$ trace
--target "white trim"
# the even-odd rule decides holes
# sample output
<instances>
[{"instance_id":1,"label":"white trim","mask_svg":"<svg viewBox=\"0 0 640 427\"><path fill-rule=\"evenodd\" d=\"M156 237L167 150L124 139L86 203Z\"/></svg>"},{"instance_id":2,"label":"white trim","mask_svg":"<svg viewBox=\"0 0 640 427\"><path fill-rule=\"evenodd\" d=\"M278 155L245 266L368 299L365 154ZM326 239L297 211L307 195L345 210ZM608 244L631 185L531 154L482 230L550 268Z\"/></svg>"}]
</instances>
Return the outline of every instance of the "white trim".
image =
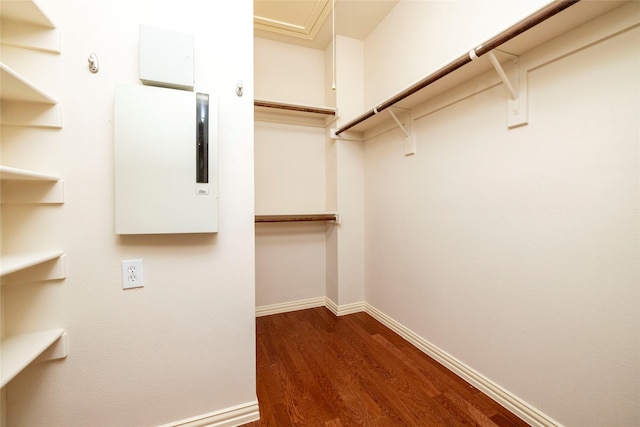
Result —
<instances>
[{"instance_id":1,"label":"white trim","mask_svg":"<svg viewBox=\"0 0 640 427\"><path fill-rule=\"evenodd\" d=\"M325 305L333 314L337 316L341 316L365 311L365 302L363 301L358 302L339 306L333 301L330 298L326 297Z\"/></svg>"},{"instance_id":2,"label":"white trim","mask_svg":"<svg viewBox=\"0 0 640 427\"><path fill-rule=\"evenodd\" d=\"M256 317L259 317L268 315L277 314L294 311L312 308L324 306L326 298L324 297L319 297L308 299L295 301L275 304L257 307L255 313Z\"/></svg>"},{"instance_id":3,"label":"white trim","mask_svg":"<svg viewBox=\"0 0 640 427\"><path fill-rule=\"evenodd\" d=\"M337 316L341 316L365 311L365 304L364 300L359 302L343 305L337 307Z\"/></svg>"},{"instance_id":4,"label":"white trim","mask_svg":"<svg viewBox=\"0 0 640 427\"><path fill-rule=\"evenodd\" d=\"M308 299L288 302L256 307L255 317L284 313L312 308L323 307L323 306L330 310L335 316L341 316L365 311L365 302L363 301L339 306L328 297L319 297Z\"/></svg>"},{"instance_id":5,"label":"white trim","mask_svg":"<svg viewBox=\"0 0 640 427\"><path fill-rule=\"evenodd\" d=\"M338 308L337 304L330 299L331 298L326 297L325 300L325 307L331 311L334 315L338 316Z\"/></svg>"},{"instance_id":6,"label":"white trim","mask_svg":"<svg viewBox=\"0 0 640 427\"><path fill-rule=\"evenodd\" d=\"M174 422L160 426L158 427L233 427L259 420L260 418L258 402L254 401L221 410Z\"/></svg>"},{"instance_id":7,"label":"white trim","mask_svg":"<svg viewBox=\"0 0 640 427\"><path fill-rule=\"evenodd\" d=\"M562 424L530 405L462 362L409 329L369 304L364 303L365 312L401 336L426 354L430 356L497 402L532 426L539 427L562 427Z\"/></svg>"}]
</instances>

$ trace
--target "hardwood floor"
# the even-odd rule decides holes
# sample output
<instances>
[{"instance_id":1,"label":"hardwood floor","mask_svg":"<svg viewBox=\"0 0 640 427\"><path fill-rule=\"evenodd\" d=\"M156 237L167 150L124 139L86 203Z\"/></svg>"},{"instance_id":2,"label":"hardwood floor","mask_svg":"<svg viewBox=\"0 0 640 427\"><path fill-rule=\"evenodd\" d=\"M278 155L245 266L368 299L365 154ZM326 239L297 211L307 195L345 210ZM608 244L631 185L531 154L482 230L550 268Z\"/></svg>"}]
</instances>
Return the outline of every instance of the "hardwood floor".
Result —
<instances>
[{"instance_id":1,"label":"hardwood floor","mask_svg":"<svg viewBox=\"0 0 640 427\"><path fill-rule=\"evenodd\" d=\"M327 308L317 308L257 318L257 391L261 415L261 420L245 425L254 427L317 426L333 427L350 426L456 426L464 425L487 426L528 426L524 422L364 312L336 318Z\"/></svg>"}]
</instances>

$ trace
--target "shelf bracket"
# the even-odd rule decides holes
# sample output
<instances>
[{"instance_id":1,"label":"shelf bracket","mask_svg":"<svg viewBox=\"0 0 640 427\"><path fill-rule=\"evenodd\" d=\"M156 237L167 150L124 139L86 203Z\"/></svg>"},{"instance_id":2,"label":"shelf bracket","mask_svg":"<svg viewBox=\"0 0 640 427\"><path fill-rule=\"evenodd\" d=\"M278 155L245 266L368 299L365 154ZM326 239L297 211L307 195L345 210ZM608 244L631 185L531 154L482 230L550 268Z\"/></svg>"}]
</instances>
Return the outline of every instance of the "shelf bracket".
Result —
<instances>
[{"instance_id":1,"label":"shelf bracket","mask_svg":"<svg viewBox=\"0 0 640 427\"><path fill-rule=\"evenodd\" d=\"M522 84L524 77L520 69L519 56L496 50L495 50L487 53L488 57L503 83L508 93L507 106L507 127L510 129L528 124L527 99L526 85ZM501 56L505 56L508 58L504 68L493 51L499 52Z\"/></svg>"},{"instance_id":2,"label":"shelf bracket","mask_svg":"<svg viewBox=\"0 0 640 427\"><path fill-rule=\"evenodd\" d=\"M503 68L493 51L488 52L488 56L492 64L499 76L502 80L508 92L510 98L514 100L518 98L516 91L509 78L505 72ZM517 59L517 56L508 54L514 58Z\"/></svg>"},{"instance_id":3,"label":"shelf bracket","mask_svg":"<svg viewBox=\"0 0 640 427\"><path fill-rule=\"evenodd\" d=\"M397 107L390 107L386 110L388 110L391 116L405 135L405 141L404 145L405 149L405 156L415 155L416 149L415 133L413 130L413 120L411 114L411 110ZM397 115L393 112L392 108L400 109L407 113L406 119L404 124L398 119ZM373 110L378 113L376 109Z\"/></svg>"},{"instance_id":4,"label":"shelf bracket","mask_svg":"<svg viewBox=\"0 0 640 427\"><path fill-rule=\"evenodd\" d=\"M52 345L39 356L35 359L33 363L39 363L54 360L63 359L67 357L69 353L68 334L64 332L59 339L55 341Z\"/></svg>"}]
</instances>

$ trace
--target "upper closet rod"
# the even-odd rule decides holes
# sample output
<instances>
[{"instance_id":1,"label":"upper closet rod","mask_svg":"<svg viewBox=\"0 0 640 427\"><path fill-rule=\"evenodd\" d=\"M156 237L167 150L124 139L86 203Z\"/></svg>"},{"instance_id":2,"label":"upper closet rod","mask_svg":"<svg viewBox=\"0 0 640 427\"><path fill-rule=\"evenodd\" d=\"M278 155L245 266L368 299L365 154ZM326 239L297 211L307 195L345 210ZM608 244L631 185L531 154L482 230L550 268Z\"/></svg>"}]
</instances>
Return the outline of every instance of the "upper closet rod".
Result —
<instances>
[{"instance_id":1,"label":"upper closet rod","mask_svg":"<svg viewBox=\"0 0 640 427\"><path fill-rule=\"evenodd\" d=\"M335 115L335 110L330 108L315 107L283 103L270 101L254 100L254 107L261 107L281 109L285 110L319 114L330 115Z\"/></svg>"},{"instance_id":2,"label":"upper closet rod","mask_svg":"<svg viewBox=\"0 0 640 427\"><path fill-rule=\"evenodd\" d=\"M372 109L339 128L335 131L335 135L339 135L387 108L397 103L458 69L475 59L474 56L479 57L489 52L522 33L534 27L576 3L581 0L556 0L532 15L509 28L468 53L463 55L394 96Z\"/></svg>"}]
</instances>

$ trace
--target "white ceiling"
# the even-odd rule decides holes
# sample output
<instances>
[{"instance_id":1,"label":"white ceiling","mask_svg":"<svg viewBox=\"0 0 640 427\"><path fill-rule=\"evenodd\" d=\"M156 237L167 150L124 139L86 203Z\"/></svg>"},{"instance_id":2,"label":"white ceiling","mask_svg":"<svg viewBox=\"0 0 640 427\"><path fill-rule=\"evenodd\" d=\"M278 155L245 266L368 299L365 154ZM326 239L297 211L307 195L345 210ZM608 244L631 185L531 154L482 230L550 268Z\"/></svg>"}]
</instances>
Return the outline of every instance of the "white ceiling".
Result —
<instances>
[{"instance_id":1,"label":"white ceiling","mask_svg":"<svg viewBox=\"0 0 640 427\"><path fill-rule=\"evenodd\" d=\"M325 49L332 40L332 0L254 0L254 32L256 36L317 49ZM337 35L363 40L369 33L389 12L399 0L335 0L335 31Z\"/></svg>"}]
</instances>

